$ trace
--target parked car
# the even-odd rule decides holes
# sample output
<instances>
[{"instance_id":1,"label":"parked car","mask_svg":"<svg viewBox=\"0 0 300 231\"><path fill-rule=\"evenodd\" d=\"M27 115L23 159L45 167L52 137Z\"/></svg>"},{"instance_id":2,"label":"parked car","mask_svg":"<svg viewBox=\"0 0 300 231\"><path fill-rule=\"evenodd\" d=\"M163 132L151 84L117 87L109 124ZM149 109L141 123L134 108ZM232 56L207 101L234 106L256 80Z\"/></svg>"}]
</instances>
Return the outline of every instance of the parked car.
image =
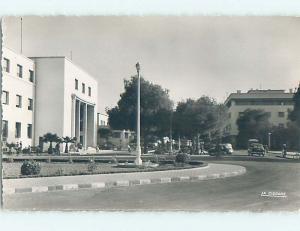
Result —
<instances>
[{"instance_id":1,"label":"parked car","mask_svg":"<svg viewBox=\"0 0 300 231\"><path fill-rule=\"evenodd\" d=\"M266 151L263 145L259 143L254 143L250 145L248 149L248 155L252 155L251 156L255 155L264 156Z\"/></svg>"},{"instance_id":2,"label":"parked car","mask_svg":"<svg viewBox=\"0 0 300 231\"><path fill-rule=\"evenodd\" d=\"M228 154L232 154L233 152L233 148L231 144L230 143L227 143L223 144L225 149L227 153Z\"/></svg>"},{"instance_id":3,"label":"parked car","mask_svg":"<svg viewBox=\"0 0 300 231\"><path fill-rule=\"evenodd\" d=\"M220 154L221 155L226 155L231 154L233 153L233 149L231 144L218 144L213 146L208 150L208 154L213 156L214 155Z\"/></svg>"}]
</instances>

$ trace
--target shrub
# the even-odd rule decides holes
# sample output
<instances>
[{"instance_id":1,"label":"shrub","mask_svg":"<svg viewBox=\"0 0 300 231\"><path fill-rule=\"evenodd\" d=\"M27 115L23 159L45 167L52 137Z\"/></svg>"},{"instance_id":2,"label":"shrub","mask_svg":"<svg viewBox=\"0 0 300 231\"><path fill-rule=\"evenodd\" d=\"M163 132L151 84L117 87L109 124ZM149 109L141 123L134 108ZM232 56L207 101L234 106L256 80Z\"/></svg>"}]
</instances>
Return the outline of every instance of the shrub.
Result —
<instances>
[{"instance_id":1,"label":"shrub","mask_svg":"<svg viewBox=\"0 0 300 231\"><path fill-rule=\"evenodd\" d=\"M40 164L34 161L24 161L21 167L21 174L24 175L38 175L40 173L41 169L41 168Z\"/></svg>"},{"instance_id":2,"label":"shrub","mask_svg":"<svg viewBox=\"0 0 300 231\"><path fill-rule=\"evenodd\" d=\"M24 148L22 151L23 154L31 154L30 148Z\"/></svg>"},{"instance_id":3,"label":"shrub","mask_svg":"<svg viewBox=\"0 0 300 231\"><path fill-rule=\"evenodd\" d=\"M151 162L154 163L159 163L159 159L157 155L153 155L151 158Z\"/></svg>"},{"instance_id":4,"label":"shrub","mask_svg":"<svg viewBox=\"0 0 300 231\"><path fill-rule=\"evenodd\" d=\"M97 168L97 166L95 162L90 162L87 167L88 172L94 172Z\"/></svg>"},{"instance_id":5,"label":"shrub","mask_svg":"<svg viewBox=\"0 0 300 231\"><path fill-rule=\"evenodd\" d=\"M56 175L60 176L64 174L64 170L61 168L60 168L55 172L55 176Z\"/></svg>"},{"instance_id":6,"label":"shrub","mask_svg":"<svg viewBox=\"0 0 300 231\"><path fill-rule=\"evenodd\" d=\"M187 154L183 153L180 153L176 155L175 160L177 163L185 163L189 160L189 156Z\"/></svg>"},{"instance_id":7,"label":"shrub","mask_svg":"<svg viewBox=\"0 0 300 231\"><path fill-rule=\"evenodd\" d=\"M118 161L116 157L112 157L111 162L113 164L118 164Z\"/></svg>"}]
</instances>

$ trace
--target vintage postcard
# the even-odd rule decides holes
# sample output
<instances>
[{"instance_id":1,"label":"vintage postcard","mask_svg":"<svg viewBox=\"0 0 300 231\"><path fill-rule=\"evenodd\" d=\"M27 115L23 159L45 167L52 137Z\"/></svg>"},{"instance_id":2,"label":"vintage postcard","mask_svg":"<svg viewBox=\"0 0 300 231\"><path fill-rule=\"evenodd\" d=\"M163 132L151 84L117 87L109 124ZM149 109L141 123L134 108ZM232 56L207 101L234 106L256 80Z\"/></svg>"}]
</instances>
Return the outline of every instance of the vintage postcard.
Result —
<instances>
[{"instance_id":1,"label":"vintage postcard","mask_svg":"<svg viewBox=\"0 0 300 231\"><path fill-rule=\"evenodd\" d=\"M2 137L0 143L3 168L1 202L4 211L156 211L231 212L298 212L300 208L300 64L300 19L296 17L264 16L204 16L190 15L102 16L8 16L2 17L1 89Z\"/></svg>"}]
</instances>

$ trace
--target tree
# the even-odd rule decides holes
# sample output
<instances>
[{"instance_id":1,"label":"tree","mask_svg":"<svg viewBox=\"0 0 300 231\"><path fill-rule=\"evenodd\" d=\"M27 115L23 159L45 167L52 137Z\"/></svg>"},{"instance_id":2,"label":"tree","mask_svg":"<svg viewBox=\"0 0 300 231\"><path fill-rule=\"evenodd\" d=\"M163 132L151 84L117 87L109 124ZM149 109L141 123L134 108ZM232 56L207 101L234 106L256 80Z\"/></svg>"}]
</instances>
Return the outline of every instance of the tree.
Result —
<instances>
[{"instance_id":1,"label":"tree","mask_svg":"<svg viewBox=\"0 0 300 231\"><path fill-rule=\"evenodd\" d=\"M72 137L67 136L65 137L63 137L62 140L65 144L65 151L63 152L68 153L69 153L68 144L71 143L75 143L76 141L76 137L70 138Z\"/></svg>"},{"instance_id":2,"label":"tree","mask_svg":"<svg viewBox=\"0 0 300 231\"><path fill-rule=\"evenodd\" d=\"M248 140L256 138L257 139L261 142L263 143L267 143L267 138L268 134L271 130L271 125L269 121L270 114L262 110L254 110L248 109L243 112L243 114L237 120L236 124L237 122L239 132L237 138L237 146L241 148L246 148Z\"/></svg>"},{"instance_id":3,"label":"tree","mask_svg":"<svg viewBox=\"0 0 300 231\"><path fill-rule=\"evenodd\" d=\"M212 134L217 135L214 137L220 138L221 132L222 127L224 122L224 117L226 112L226 108L223 104L218 104L215 100L207 96L203 96L196 100L190 99L178 103L174 117L174 128L176 136L183 136L190 139L195 139L197 144L196 148L199 152L199 141L200 137L211 137Z\"/></svg>"},{"instance_id":4,"label":"tree","mask_svg":"<svg viewBox=\"0 0 300 231\"><path fill-rule=\"evenodd\" d=\"M299 86L297 90L294 94L293 99L294 106L293 110L289 115L289 119L297 124L298 127L300 127L300 83Z\"/></svg>"},{"instance_id":5,"label":"tree","mask_svg":"<svg viewBox=\"0 0 300 231\"><path fill-rule=\"evenodd\" d=\"M50 133L46 133L43 137L43 142L50 142L50 144L48 150L48 154L53 154L53 147L52 143L55 142L59 142L59 136L58 138L57 134Z\"/></svg>"},{"instance_id":6,"label":"tree","mask_svg":"<svg viewBox=\"0 0 300 231\"><path fill-rule=\"evenodd\" d=\"M7 148L8 146L9 152L7 153L11 154L12 152L12 148L15 148L16 146L16 144L12 142L13 143L6 143Z\"/></svg>"},{"instance_id":7,"label":"tree","mask_svg":"<svg viewBox=\"0 0 300 231\"><path fill-rule=\"evenodd\" d=\"M155 135L161 136L169 130L169 122L167 124L164 122L170 120L170 115L172 110L173 104L169 97L168 90L162 88L160 85L154 84L141 77L141 135L144 146L145 149L149 141L152 136ZM124 91L121 95L116 107L107 110L109 117L109 123L112 129L125 129L136 130L136 121L137 99L137 77L135 76L128 80L124 80Z\"/></svg>"},{"instance_id":8,"label":"tree","mask_svg":"<svg viewBox=\"0 0 300 231\"><path fill-rule=\"evenodd\" d=\"M293 134L296 138L298 141L298 150L300 150L300 83L297 90L294 94L293 98L294 106L293 111L289 114L289 118L291 121L291 123L289 125L290 127L295 128L295 133Z\"/></svg>"},{"instance_id":9,"label":"tree","mask_svg":"<svg viewBox=\"0 0 300 231\"><path fill-rule=\"evenodd\" d=\"M300 128L295 125L297 124L293 123L288 123L287 127L275 126L272 127L272 129L271 134L272 132L271 144L272 148L276 150L282 150L283 144L286 144L289 150L297 150L297 148L299 144L299 139L300 138L295 135L300 133Z\"/></svg>"}]
</instances>

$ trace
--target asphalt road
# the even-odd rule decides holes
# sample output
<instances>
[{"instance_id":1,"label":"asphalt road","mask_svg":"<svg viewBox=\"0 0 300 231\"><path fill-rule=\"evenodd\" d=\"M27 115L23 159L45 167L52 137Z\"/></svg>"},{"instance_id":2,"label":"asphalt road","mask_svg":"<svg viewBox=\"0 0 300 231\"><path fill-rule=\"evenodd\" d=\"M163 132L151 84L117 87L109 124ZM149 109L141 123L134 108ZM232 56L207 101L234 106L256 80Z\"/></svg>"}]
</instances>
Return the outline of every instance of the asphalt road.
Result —
<instances>
[{"instance_id":1,"label":"asphalt road","mask_svg":"<svg viewBox=\"0 0 300 231\"><path fill-rule=\"evenodd\" d=\"M300 163L241 161L215 161L219 163L235 164L247 167L247 174L240 176L213 180L152 185L148 185L107 189L52 192L42 193L30 193L7 195L4 199L4 208L10 210L148 210L176 210L199 211L253 211L257 212L268 211L299 211L300 207ZM287 197L270 197L278 192ZM260 196L263 191L270 196Z\"/></svg>"}]
</instances>

